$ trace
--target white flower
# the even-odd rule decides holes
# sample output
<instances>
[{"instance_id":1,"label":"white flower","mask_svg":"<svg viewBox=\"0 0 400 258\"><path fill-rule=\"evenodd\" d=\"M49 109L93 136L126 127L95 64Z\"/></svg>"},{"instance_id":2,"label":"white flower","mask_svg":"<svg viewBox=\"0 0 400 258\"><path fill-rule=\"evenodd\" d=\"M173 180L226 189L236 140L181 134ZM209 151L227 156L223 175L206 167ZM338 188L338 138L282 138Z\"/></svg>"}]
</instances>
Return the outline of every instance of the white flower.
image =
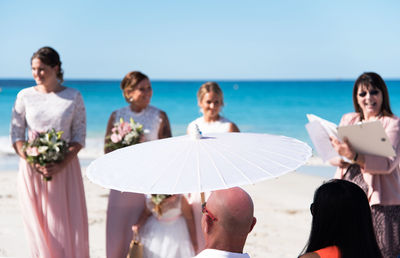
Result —
<instances>
[{"instance_id":1,"label":"white flower","mask_svg":"<svg viewBox=\"0 0 400 258\"><path fill-rule=\"evenodd\" d=\"M46 152L48 150L48 146L39 146L38 151L38 152L42 154Z\"/></svg>"}]
</instances>

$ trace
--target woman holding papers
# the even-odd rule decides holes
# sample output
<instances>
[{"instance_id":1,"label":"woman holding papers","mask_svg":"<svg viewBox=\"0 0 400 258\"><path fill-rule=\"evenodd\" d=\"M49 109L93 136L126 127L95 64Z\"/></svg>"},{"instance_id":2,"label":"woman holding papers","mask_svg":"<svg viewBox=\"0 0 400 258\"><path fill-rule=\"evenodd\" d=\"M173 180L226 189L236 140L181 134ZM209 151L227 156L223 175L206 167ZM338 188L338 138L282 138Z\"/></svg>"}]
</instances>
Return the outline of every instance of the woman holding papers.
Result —
<instances>
[{"instance_id":1,"label":"woman holding papers","mask_svg":"<svg viewBox=\"0 0 400 258\"><path fill-rule=\"evenodd\" d=\"M356 81L353 90L353 100L355 112L346 114L341 119L340 126L355 124L361 122L376 121L380 121L395 151L396 155L392 157L386 157L357 153L352 147L349 141L346 139L342 142L334 138L331 139L332 145L341 157L333 160L331 160L331 164L338 167L335 177L351 181L359 185L366 193L370 204L377 241L384 257L398 257L400 254L400 170L399 166L400 158L400 119L392 113L390 106L388 91L385 83L381 77L375 73L370 72L362 74Z\"/></svg>"}]
</instances>

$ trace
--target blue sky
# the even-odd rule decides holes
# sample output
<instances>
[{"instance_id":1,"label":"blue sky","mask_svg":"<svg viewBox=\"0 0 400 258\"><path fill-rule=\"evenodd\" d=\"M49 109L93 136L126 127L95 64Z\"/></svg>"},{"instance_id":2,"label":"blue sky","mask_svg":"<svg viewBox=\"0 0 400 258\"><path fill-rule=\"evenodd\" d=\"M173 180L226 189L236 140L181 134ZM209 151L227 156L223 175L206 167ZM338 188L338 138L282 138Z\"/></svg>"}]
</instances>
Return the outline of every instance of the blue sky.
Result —
<instances>
[{"instance_id":1,"label":"blue sky","mask_svg":"<svg viewBox=\"0 0 400 258\"><path fill-rule=\"evenodd\" d=\"M93 1L24 1L0 0L0 78L30 78L30 58L33 52L45 45L53 46L61 55L66 79L76 78L99 79L121 79L130 70L140 70L155 79L353 79L365 71L376 71L386 78L400 78L400 1L311 1L307 0L297 1L236 1L232 0L196 1L192 0L180 1Z\"/></svg>"}]
</instances>

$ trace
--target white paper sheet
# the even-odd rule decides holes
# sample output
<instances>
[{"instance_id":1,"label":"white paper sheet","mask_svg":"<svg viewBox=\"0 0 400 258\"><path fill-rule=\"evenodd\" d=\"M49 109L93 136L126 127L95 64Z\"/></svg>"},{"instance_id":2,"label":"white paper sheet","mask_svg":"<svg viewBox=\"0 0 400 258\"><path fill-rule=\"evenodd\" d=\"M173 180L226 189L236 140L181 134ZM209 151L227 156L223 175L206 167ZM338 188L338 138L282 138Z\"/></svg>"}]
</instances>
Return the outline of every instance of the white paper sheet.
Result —
<instances>
[{"instance_id":1,"label":"white paper sheet","mask_svg":"<svg viewBox=\"0 0 400 258\"><path fill-rule=\"evenodd\" d=\"M330 136L327 130L322 125L319 121L314 121L307 123L305 126L316 150L319 155L323 160L325 162L331 159L332 158L337 157L339 156L332 146L329 137Z\"/></svg>"},{"instance_id":2,"label":"white paper sheet","mask_svg":"<svg viewBox=\"0 0 400 258\"><path fill-rule=\"evenodd\" d=\"M332 122L329 121L321 118L315 115L311 114L308 114L306 115L310 123L316 121L321 124L321 125L325 130L328 134L329 136L333 136L337 138L338 136L337 132L337 128L338 126Z\"/></svg>"}]
</instances>

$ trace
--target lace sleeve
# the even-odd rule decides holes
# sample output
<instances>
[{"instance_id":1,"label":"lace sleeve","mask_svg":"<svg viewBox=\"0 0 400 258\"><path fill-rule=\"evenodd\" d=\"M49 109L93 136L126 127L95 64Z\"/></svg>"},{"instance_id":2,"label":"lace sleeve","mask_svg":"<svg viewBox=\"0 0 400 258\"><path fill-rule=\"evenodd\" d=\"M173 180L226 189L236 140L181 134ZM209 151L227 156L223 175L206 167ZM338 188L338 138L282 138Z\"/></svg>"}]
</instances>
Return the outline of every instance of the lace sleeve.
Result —
<instances>
[{"instance_id":1,"label":"lace sleeve","mask_svg":"<svg viewBox=\"0 0 400 258\"><path fill-rule=\"evenodd\" d=\"M75 99L75 105L71 128L71 142L76 142L80 144L84 147L85 146L86 130L86 113L82 95L78 92Z\"/></svg>"},{"instance_id":2,"label":"lace sleeve","mask_svg":"<svg viewBox=\"0 0 400 258\"><path fill-rule=\"evenodd\" d=\"M11 128L10 133L11 135L11 139L13 144L18 141L24 141L26 140L25 135L26 127L25 106L23 99L21 95L22 94L18 94L12 110Z\"/></svg>"}]
</instances>

